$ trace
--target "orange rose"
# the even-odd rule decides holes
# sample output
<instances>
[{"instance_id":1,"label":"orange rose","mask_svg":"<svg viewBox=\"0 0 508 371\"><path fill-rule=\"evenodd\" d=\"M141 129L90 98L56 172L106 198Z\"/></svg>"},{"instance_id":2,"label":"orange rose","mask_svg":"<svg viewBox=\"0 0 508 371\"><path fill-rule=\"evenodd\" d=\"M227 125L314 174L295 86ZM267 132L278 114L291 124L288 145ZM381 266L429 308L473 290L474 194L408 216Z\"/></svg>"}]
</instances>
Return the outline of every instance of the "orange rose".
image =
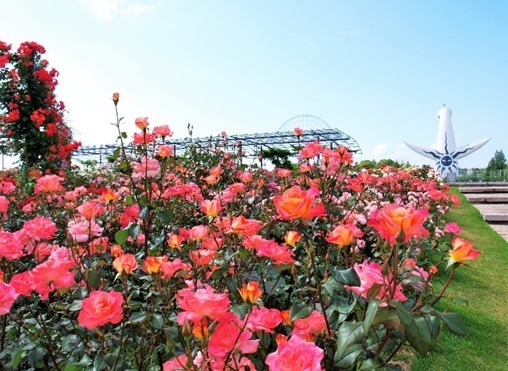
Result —
<instances>
[{"instance_id":1,"label":"orange rose","mask_svg":"<svg viewBox=\"0 0 508 371\"><path fill-rule=\"evenodd\" d=\"M466 260L473 260L478 258L480 251L473 248L473 242L457 237L455 237L451 243L453 250L449 250L449 257L448 267L456 263L462 263Z\"/></svg>"},{"instance_id":2,"label":"orange rose","mask_svg":"<svg viewBox=\"0 0 508 371\"><path fill-rule=\"evenodd\" d=\"M254 281L250 281L252 282L249 282L240 289L240 294L245 303L253 304L260 298L263 292L259 287L259 283Z\"/></svg>"},{"instance_id":3,"label":"orange rose","mask_svg":"<svg viewBox=\"0 0 508 371\"><path fill-rule=\"evenodd\" d=\"M134 255L130 254L125 254L118 256L113 262L113 266L118 272L118 273L127 275L131 274L134 270L138 268L138 264Z\"/></svg>"},{"instance_id":4,"label":"orange rose","mask_svg":"<svg viewBox=\"0 0 508 371\"><path fill-rule=\"evenodd\" d=\"M324 215L325 211L324 205L320 202L316 204L314 203L319 196L319 188L313 187L306 191L304 191L298 186L293 186L284 192L282 196L274 196L274 202L275 206L280 215L280 219L290 220L302 218L307 220Z\"/></svg>"},{"instance_id":5,"label":"orange rose","mask_svg":"<svg viewBox=\"0 0 508 371\"><path fill-rule=\"evenodd\" d=\"M374 227L379 234L392 245L396 243L397 238L401 238L400 242L405 243L414 237L420 238L428 235L430 233L422 226L429 214L427 209L422 209L416 210L412 208L407 208L401 207L395 204L387 204L381 209L373 212L367 225Z\"/></svg>"},{"instance_id":6,"label":"orange rose","mask_svg":"<svg viewBox=\"0 0 508 371\"><path fill-rule=\"evenodd\" d=\"M287 245L293 246L298 242L301 240L301 235L296 231L288 231L285 236L285 241Z\"/></svg>"}]
</instances>

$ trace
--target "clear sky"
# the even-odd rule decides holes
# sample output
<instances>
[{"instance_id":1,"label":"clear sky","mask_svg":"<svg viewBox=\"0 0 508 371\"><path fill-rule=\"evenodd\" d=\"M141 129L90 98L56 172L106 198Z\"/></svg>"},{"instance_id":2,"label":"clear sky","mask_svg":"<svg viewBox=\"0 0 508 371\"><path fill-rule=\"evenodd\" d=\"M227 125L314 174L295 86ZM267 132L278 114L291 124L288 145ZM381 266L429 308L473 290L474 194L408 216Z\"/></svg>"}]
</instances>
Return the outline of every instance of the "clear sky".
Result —
<instances>
[{"instance_id":1,"label":"clear sky","mask_svg":"<svg viewBox=\"0 0 508 371\"><path fill-rule=\"evenodd\" d=\"M437 112L444 102L453 112L452 120L457 147L492 136L491 141L478 151L459 161L460 168L485 167L497 149L508 155L508 2L500 0L353 1L225 0L0 0L0 39L17 47L21 41L35 41L45 46L50 64L60 72L57 97L66 103L68 111L66 118L83 144L113 143L116 137L113 126L114 112L111 95L120 92L120 112L126 119L126 130L132 133L134 118L148 116L152 125L168 124L178 137L185 137L189 121L194 127L194 136L215 135L221 131L236 134L275 131L286 120L298 114L314 114L356 139L364 153L356 160L390 158L420 164L433 164L429 160L409 150L402 141L428 146L435 143L438 124Z\"/></svg>"}]
</instances>

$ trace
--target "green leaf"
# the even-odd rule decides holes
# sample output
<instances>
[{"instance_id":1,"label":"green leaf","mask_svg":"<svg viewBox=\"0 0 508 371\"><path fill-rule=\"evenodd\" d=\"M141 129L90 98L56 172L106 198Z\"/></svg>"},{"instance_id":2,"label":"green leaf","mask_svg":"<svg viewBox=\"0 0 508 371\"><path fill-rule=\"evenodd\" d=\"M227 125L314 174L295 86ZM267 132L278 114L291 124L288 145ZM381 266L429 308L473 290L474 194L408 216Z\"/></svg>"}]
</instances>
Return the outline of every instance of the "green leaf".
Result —
<instances>
[{"instance_id":1,"label":"green leaf","mask_svg":"<svg viewBox=\"0 0 508 371\"><path fill-rule=\"evenodd\" d=\"M93 367L94 371L99 371L105 369L107 366L104 361L104 356L100 353L96 355L93 363Z\"/></svg>"},{"instance_id":2,"label":"green leaf","mask_svg":"<svg viewBox=\"0 0 508 371\"><path fill-rule=\"evenodd\" d=\"M346 270L341 270L335 269L331 271L331 276L337 281L345 285L354 286L361 286L361 281L357 273L356 272L353 268L350 268Z\"/></svg>"},{"instance_id":3,"label":"green leaf","mask_svg":"<svg viewBox=\"0 0 508 371\"><path fill-rule=\"evenodd\" d=\"M290 314L290 320L293 321L297 319L307 318L311 313L313 309L313 308L304 304L295 304L291 307Z\"/></svg>"},{"instance_id":4,"label":"green leaf","mask_svg":"<svg viewBox=\"0 0 508 371\"><path fill-rule=\"evenodd\" d=\"M379 301L375 300L372 300L369 304L366 311L365 317L363 323L363 329L365 334L367 334L370 327L374 319L378 309L379 305Z\"/></svg>"},{"instance_id":5,"label":"green leaf","mask_svg":"<svg viewBox=\"0 0 508 371\"><path fill-rule=\"evenodd\" d=\"M450 331L458 335L463 336L467 335L466 326L462 316L458 313L444 313L436 311L437 315L442 319Z\"/></svg>"},{"instance_id":6,"label":"green leaf","mask_svg":"<svg viewBox=\"0 0 508 371\"><path fill-rule=\"evenodd\" d=\"M422 313L432 314L436 315L443 320L449 330L458 335L463 336L467 335L466 325L464 321L462 316L458 313L448 313L440 312L435 309L429 305L425 306L421 308Z\"/></svg>"},{"instance_id":7,"label":"green leaf","mask_svg":"<svg viewBox=\"0 0 508 371\"><path fill-rule=\"evenodd\" d=\"M23 349L18 349L12 358L12 369L14 369L18 367L21 362L25 352Z\"/></svg>"},{"instance_id":8,"label":"green leaf","mask_svg":"<svg viewBox=\"0 0 508 371\"><path fill-rule=\"evenodd\" d=\"M441 323L439 317L437 316L431 315L427 315L426 319L429 324L431 331L432 345L436 342L440 332L441 327Z\"/></svg>"},{"instance_id":9,"label":"green leaf","mask_svg":"<svg viewBox=\"0 0 508 371\"><path fill-rule=\"evenodd\" d=\"M362 362L362 363L359 369L362 370L374 370L380 368L382 365L379 359L380 358L369 358Z\"/></svg>"},{"instance_id":10,"label":"green leaf","mask_svg":"<svg viewBox=\"0 0 508 371\"><path fill-rule=\"evenodd\" d=\"M132 323L138 323L144 321L144 320L147 316L147 313L143 312L137 312L132 314L129 320Z\"/></svg>"},{"instance_id":11,"label":"green leaf","mask_svg":"<svg viewBox=\"0 0 508 371\"><path fill-rule=\"evenodd\" d=\"M348 347L353 344L359 341L364 337L363 324L362 322L344 322L340 327L337 333L337 339L338 343L336 352L334 358L336 364L342 357Z\"/></svg>"},{"instance_id":12,"label":"green leaf","mask_svg":"<svg viewBox=\"0 0 508 371\"><path fill-rule=\"evenodd\" d=\"M101 281L100 276L97 270L93 269L92 269L88 271L87 279L88 277L88 282L94 289L98 289L100 287Z\"/></svg>"},{"instance_id":13,"label":"green leaf","mask_svg":"<svg viewBox=\"0 0 508 371\"><path fill-rule=\"evenodd\" d=\"M123 246L127 240L129 236L129 230L123 229L125 230L120 230L115 233L115 240L118 245Z\"/></svg>"},{"instance_id":14,"label":"green leaf","mask_svg":"<svg viewBox=\"0 0 508 371\"><path fill-rule=\"evenodd\" d=\"M134 199L132 195L127 195L125 199L125 202L126 206L129 206L133 204L134 203Z\"/></svg>"},{"instance_id":15,"label":"green leaf","mask_svg":"<svg viewBox=\"0 0 508 371\"><path fill-rule=\"evenodd\" d=\"M243 319L247 314L249 310L249 306L245 303L241 303L241 304L234 305L231 307L231 311Z\"/></svg>"},{"instance_id":16,"label":"green leaf","mask_svg":"<svg viewBox=\"0 0 508 371\"><path fill-rule=\"evenodd\" d=\"M148 217L149 213L151 209L150 205L145 205L140 211L139 218L143 220L146 220Z\"/></svg>"},{"instance_id":17,"label":"green leaf","mask_svg":"<svg viewBox=\"0 0 508 371\"><path fill-rule=\"evenodd\" d=\"M429 324L424 316L418 317L415 316L413 322L411 326L406 326L405 333L406 337L414 349L422 355L426 355L430 349L432 342L432 336Z\"/></svg>"},{"instance_id":18,"label":"green leaf","mask_svg":"<svg viewBox=\"0 0 508 371\"><path fill-rule=\"evenodd\" d=\"M430 349L432 342L432 336L429 324L424 316L414 316L406 310L400 302L395 302L396 310L399 317L405 326L405 336L413 348L422 355L426 355Z\"/></svg>"},{"instance_id":19,"label":"green leaf","mask_svg":"<svg viewBox=\"0 0 508 371\"><path fill-rule=\"evenodd\" d=\"M134 240L137 239L141 229L140 225L132 223L131 223L128 228L128 232L129 234Z\"/></svg>"},{"instance_id":20,"label":"green leaf","mask_svg":"<svg viewBox=\"0 0 508 371\"><path fill-rule=\"evenodd\" d=\"M156 330L159 330L163 328L164 324L164 320L161 314L156 314L152 317L151 322L152 327Z\"/></svg>"},{"instance_id":21,"label":"green leaf","mask_svg":"<svg viewBox=\"0 0 508 371\"><path fill-rule=\"evenodd\" d=\"M82 309L82 300L76 299L76 301L75 299L69 308L69 311L74 312Z\"/></svg>"},{"instance_id":22,"label":"green leaf","mask_svg":"<svg viewBox=\"0 0 508 371\"><path fill-rule=\"evenodd\" d=\"M172 219L170 214L167 210L163 210L161 211L157 211L156 214L162 221L164 223L169 223L171 220Z\"/></svg>"},{"instance_id":23,"label":"green leaf","mask_svg":"<svg viewBox=\"0 0 508 371\"><path fill-rule=\"evenodd\" d=\"M81 368L90 366L93 362L93 361L89 356L85 354L77 364L78 365L76 366L83 367Z\"/></svg>"},{"instance_id":24,"label":"green leaf","mask_svg":"<svg viewBox=\"0 0 508 371\"><path fill-rule=\"evenodd\" d=\"M400 326L400 322L401 322L398 315L397 314L396 310L388 308L383 308L378 311L377 312L374 319L372 324L376 324L383 323L386 327L391 328L397 328Z\"/></svg>"},{"instance_id":25,"label":"green leaf","mask_svg":"<svg viewBox=\"0 0 508 371\"><path fill-rule=\"evenodd\" d=\"M28 353L28 361L31 367L36 368L40 368L44 366L43 360L44 358L45 351L41 348L36 348L34 349Z\"/></svg>"},{"instance_id":26,"label":"green leaf","mask_svg":"<svg viewBox=\"0 0 508 371\"><path fill-rule=\"evenodd\" d=\"M77 365L73 364L69 364L65 366L64 371L80 371L80 369Z\"/></svg>"},{"instance_id":27,"label":"green leaf","mask_svg":"<svg viewBox=\"0 0 508 371\"><path fill-rule=\"evenodd\" d=\"M363 352L363 348L361 344L355 344L348 348L344 354L342 358L337 358L337 353L335 354L334 363L335 366L340 369L350 369L354 366L359 355Z\"/></svg>"}]
</instances>

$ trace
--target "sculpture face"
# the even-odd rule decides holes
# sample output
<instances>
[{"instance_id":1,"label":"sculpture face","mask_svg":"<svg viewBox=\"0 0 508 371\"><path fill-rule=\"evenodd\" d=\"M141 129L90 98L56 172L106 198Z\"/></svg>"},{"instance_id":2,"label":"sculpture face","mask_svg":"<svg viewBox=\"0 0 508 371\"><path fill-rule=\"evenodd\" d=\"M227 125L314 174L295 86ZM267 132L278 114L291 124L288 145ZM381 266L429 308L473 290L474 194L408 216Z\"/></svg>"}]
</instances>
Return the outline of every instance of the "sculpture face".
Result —
<instances>
[{"instance_id":1,"label":"sculpture face","mask_svg":"<svg viewBox=\"0 0 508 371\"><path fill-rule=\"evenodd\" d=\"M452 156L448 154L443 154L436 162L436 167L437 171L444 175L444 174L457 172L458 170L458 163Z\"/></svg>"},{"instance_id":2,"label":"sculpture face","mask_svg":"<svg viewBox=\"0 0 508 371\"><path fill-rule=\"evenodd\" d=\"M443 107L438 111L439 123L437 139L436 144L434 148L421 146L405 143L410 148L416 152L424 156L432 159L436 161L436 169L443 177L452 179L459 170L458 162L457 160L470 154L477 150L490 140L490 138L467 145L455 148L455 141L451 119L452 114L450 109Z\"/></svg>"}]
</instances>

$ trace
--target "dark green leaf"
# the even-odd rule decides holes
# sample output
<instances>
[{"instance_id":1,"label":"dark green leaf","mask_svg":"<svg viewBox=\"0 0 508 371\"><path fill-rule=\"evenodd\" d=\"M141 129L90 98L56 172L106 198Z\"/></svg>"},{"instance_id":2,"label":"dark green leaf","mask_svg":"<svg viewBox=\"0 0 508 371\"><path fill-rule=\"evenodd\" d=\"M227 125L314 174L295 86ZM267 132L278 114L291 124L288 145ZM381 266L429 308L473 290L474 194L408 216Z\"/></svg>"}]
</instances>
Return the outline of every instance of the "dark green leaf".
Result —
<instances>
[{"instance_id":1,"label":"dark green leaf","mask_svg":"<svg viewBox=\"0 0 508 371\"><path fill-rule=\"evenodd\" d=\"M99 371L105 369L107 366L104 361L104 356L100 353L96 355L93 363L93 367L94 371Z\"/></svg>"},{"instance_id":2,"label":"dark green leaf","mask_svg":"<svg viewBox=\"0 0 508 371\"><path fill-rule=\"evenodd\" d=\"M164 320L162 316L160 314L156 314L152 317L151 322L152 327L156 330L159 330L163 328L164 324Z\"/></svg>"},{"instance_id":3,"label":"dark green leaf","mask_svg":"<svg viewBox=\"0 0 508 371\"><path fill-rule=\"evenodd\" d=\"M171 216L169 212L165 210L161 210L163 211L157 211L156 214L161 220L164 223L169 223L171 220Z\"/></svg>"},{"instance_id":4,"label":"dark green leaf","mask_svg":"<svg viewBox=\"0 0 508 371\"><path fill-rule=\"evenodd\" d=\"M369 304L366 311L365 317L363 323L363 329L365 334L367 334L370 327L374 319L378 309L379 305L379 301L375 300L372 300Z\"/></svg>"},{"instance_id":5,"label":"dark green leaf","mask_svg":"<svg viewBox=\"0 0 508 371\"><path fill-rule=\"evenodd\" d=\"M331 275L336 281L345 285L354 286L361 286L361 282L359 277L355 270L352 268L350 268L346 270L337 270L339 269L332 270Z\"/></svg>"},{"instance_id":6,"label":"dark green leaf","mask_svg":"<svg viewBox=\"0 0 508 371\"><path fill-rule=\"evenodd\" d=\"M65 366L64 371L80 371L80 369L77 365L73 364L69 364Z\"/></svg>"},{"instance_id":7,"label":"dark green leaf","mask_svg":"<svg viewBox=\"0 0 508 371\"><path fill-rule=\"evenodd\" d=\"M234 305L231 307L231 311L236 314L241 318L243 319L245 317L249 310L249 306L245 303L243 303L241 304Z\"/></svg>"},{"instance_id":8,"label":"dark green leaf","mask_svg":"<svg viewBox=\"0 0 508 371\"><path fill-rule=\"evenodd\" d=\"M82 300L80 300L76 299L76 301L75 299L69 308L69 311L74 312L82 309Z\"/></svg>"},{"instance_id":9,"label":"dark green leaf","mask_svg":"<svg viewBox=\"0 0 508 371\"><path fill-rule=\"evenodd\" d=\"M386 326L390 328L398 328L400 325L400 321L399 317L394 309L384 308L383 308L378 311L377 312L373 321L373 324L383 323Z\"/></svg>"},{"instance_id":10,"label":"dark green leaf","mask_svg":"<svg viewBox=\"0 0 508 371\"><path fill-rule=\"evenodd\" d=\"M349 346L359 341L364 337L363 324L362 322L344 322L340 327L337 333L337 349L334 357L335 363L338 363Z\"/></svg>"},{"instance_id":11,"label":"dark green leaf","mask_svg":"<svg viewBox=\"0 0 508 371\"><path fill-rule=\"evenodd\" d=\"M93 269L92 269L88 271L88 282L94 289L98 289L100 287L101 281L100 276L97 270Z\"/></svg>"},{"instance_id":12,"label":"dark green leaf","mask_svg":"<svg viewBox=\"0 0 508 371\"><path fill-rule=\"evenodd\" d=\"M140 232L141 227L137 224L131 223L128 228L128 232L131 237L135 240L138 236Z\"/></svg>"},{"instance_id":13,"label":"dark green leaf","mask_svg":"<svg viewBox=\"0 0 508 371\"><path fill-rule=\"evenodd\" d=\"M42 348L36 348L34 349L28 353L28 361L31 367L36 368L40 368L44 366L43 360L45 352Z\"/></svg>"},{"instance_id":14,"label":"dark green leaf","mask_svg":"<svg viewBox=\"0 0 508 371\"><path fill-rule=\"evenodd\" d=\"M432 342L432 336L429 324L424 316L414 316L406 310L400 302L395 302L397 314L405 326L405 336L413 348L422 355L426 355L430 349Z\"/></svg>"},{"instance_id":15,"label":"dark green leaf","mask_svg":"<svg viewBox=\"0 0 508 371\"><path fill-rule=\"evenodd\" d=\"M291 307L290 314L290 320L293 321L297 319L300 319L308 317L311 313L313 309L309 306L307 306L304 304L295 304Z\"/></svg>"},{"instance_id":16,"label":"dark green leaf","mask_svg":"<svg viewBox=\"0 0 508 371\"><path fill-rule=\"evenodd\" d=\"M150 205L145 205L140 211L139 218L143 220L146 220L148 217L149 213L151 209Z\"/></svg>"},{"instance_id":17,"label":"dark green leaf","mask_svg":"<svg viewBox=\"0 0 508 371\"><path fill-rule=\"evenodd\" d=\"M462 316L458 313L444 313L436 311L437 315L442 319L450 331L458 335L463 336L467 335L466 326Z\"/></svg>"},{"instance_id":18,"label":"dark green leaf","mask_svg":"<svg viewBox=\"0 0 508 371\"><path fill-rule=\"evenodd\" d=\"M382 365L379 359L380 358L369 358L362 362L362 363L359 369L362 370L374 370L380 368Z\"/></svg>"},{"instance_id":19,"label":"dark green leaf","mask_svg":"<svg viewBox=\"0 0 508 371\"><path fill-rule=\"evenodd\" d=\"M129 230L123 229L125 230L120 230L115 233L115 240L118 245L123 246L127 240L129 236Z\"/></svg>"},{"instance_id":20,"label":"dark green leaf","mask_svg":"<svg viewBox=\"0 0 508 371\"><path fill-rule=\"evenodd\" d=\"M427 321L424 316L418 317L415 316L413 323L410 327L406 325L405 331L406 337L414 349L422 355L426 355L430 349L432 342L431 330Z\"/></svg>"},{"instance_id":21,"label":"dark green leaf","mask_svg":"<svg viewBox=\"0 0 508 371\"><path fill-rule=\"evenodd\" d=\"M21 362L25 351L22 349L18 349L12 358L12 368L14 369L18 367Z\"/></svg>"},{"instance_id":22,"label":"dark green leaf","mask_svg":"<svg viewBox=\"0 0 508 371\"><path fill-rule=\"evenodd\" d=\"M438 316L431 315L427 315L426 319L429 324L431 331L432 344L434 344L436 341L439 335L441 327L441 322Z\"/></svg>"},{"instance_id":23,"label":"dark green leaf","mask_svg":"<svg viewBox=\"0 0 508 371\"><path fill-rule=\"evenodd\" d=\"M337 352L335 355L334 361L334 365L340 369L350 369L354 366L359 355L363 352L363 348L361 344L355 344L348 348L344 354L342 358L337 358Z\"/></svg>"},{"instance_id":24,"label":"dark green leaf","mask_svg":"<svg viewBox=\"0 0 508 371\"><path fill-rule=\"evenodd\" d=\"M137 312L132 314L129 320L132 323L138 323L144 321L144 320L147 316L147 313L143 312Z\"/></svg>"}]
</instances>

